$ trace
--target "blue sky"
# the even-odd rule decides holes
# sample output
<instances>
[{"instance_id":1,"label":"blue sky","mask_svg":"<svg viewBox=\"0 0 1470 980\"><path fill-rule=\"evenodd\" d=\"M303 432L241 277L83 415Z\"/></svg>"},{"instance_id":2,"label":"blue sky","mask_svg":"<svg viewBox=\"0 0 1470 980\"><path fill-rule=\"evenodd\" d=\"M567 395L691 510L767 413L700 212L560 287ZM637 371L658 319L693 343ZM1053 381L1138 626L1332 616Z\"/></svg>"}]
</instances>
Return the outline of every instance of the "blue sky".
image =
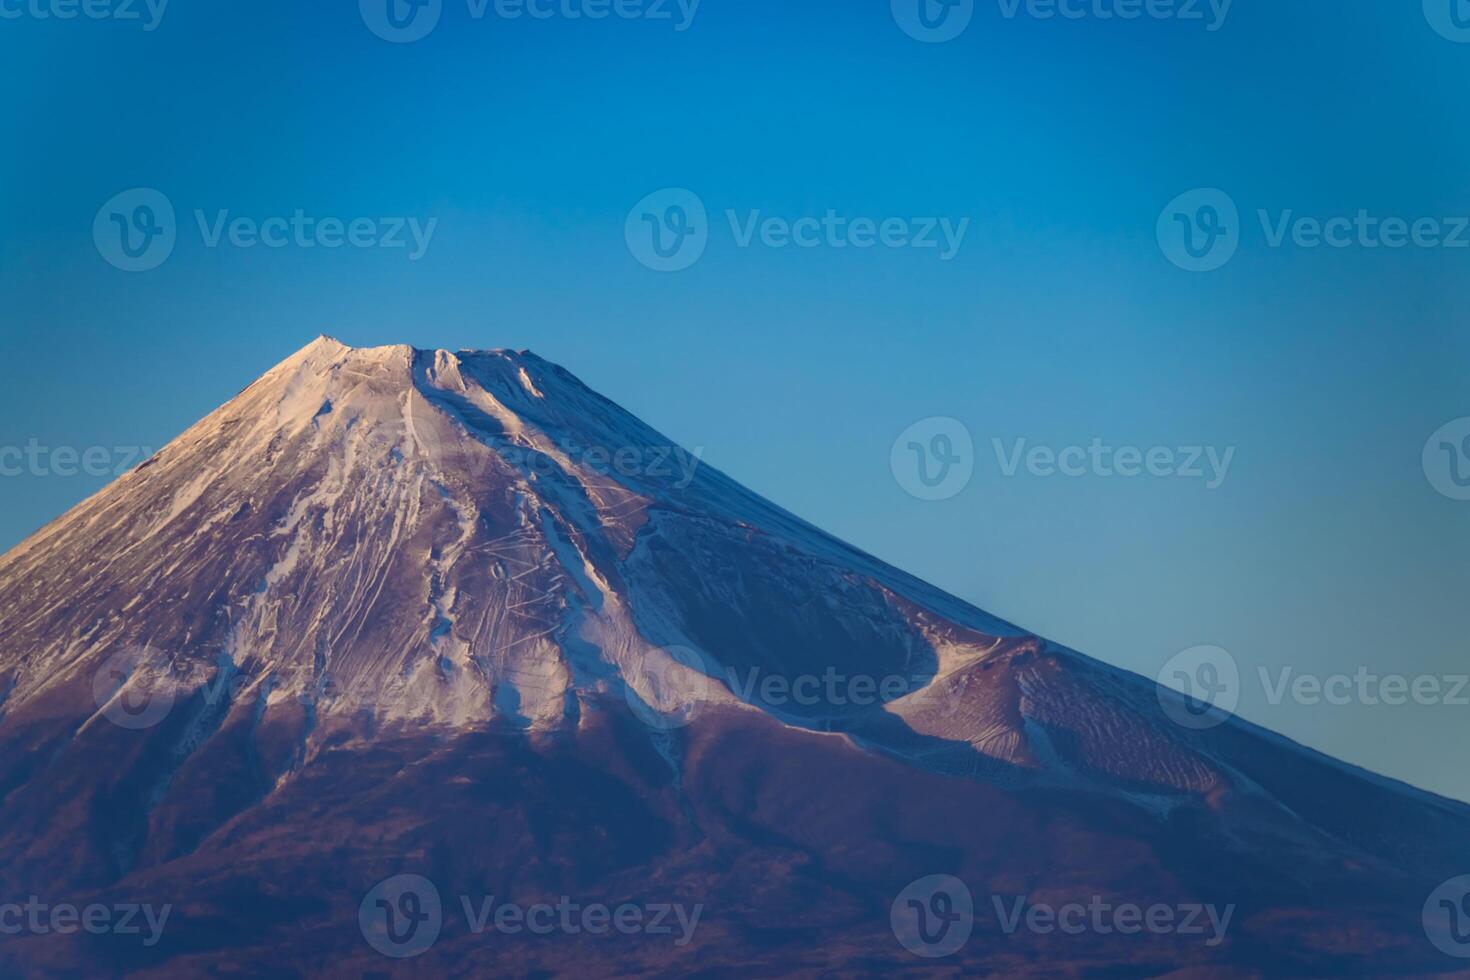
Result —
<instances>
[{"instance_id":1,"label":"blue sky","mask_svg":"<svg viewBox=\"0 0 1470 980\"><path fill-rule=\"evenodd\" d=\"M1297 218L1434 219L1444 238L1470 210L1470 47L1437 3L1236 0L1221 23L1175 17L1100 18L1128 0L1088 0L1079 18L1039 17L1025 4L978 2L959 36L931 44L905 34L888 0L702 0L691 17L569 18L560 5L548 19L474 14L467 0L444 0L437 26L418 42L392 44L371 31L357 3L168 4L158 21L39 17L53 0L0 0L0 49L13 93L0 107L0 343L0 447L159 446L322 330L353 344L533 348L755 489L849 541L1025 627L1151 677L1177 652L1208 643L1228 649L1242 672L1239 712L1316 748L1430 789L1470 800L1470 780L1454 750L1470 730L1470 704L1271 704L1257 671L1450 677L1467 671L1463 602L1470 579L1470 503L1437 492L1420 459L1430 433L1470 413L1470 248L1299 245ZM1188 477L1006 474L992 440L1014 446L1235 447L1219 487ZM198 223L290 216L372 220L370 238L411 219L433 231L418 259L411 248L211 245ZM968 223L954 256L930 248L740 245L749 222L828 215L920 231L929 219ZM959 420L974 445L969 483L946 500L917 500L890 471L890 448L903 430L935 415ZM677 273L646 268L624 238L631 208L665 188L686 188L706 211L706 250ZM103 204L135 187L157 190L176 212L174 250L149 272L111 265L92 234ZM1183 271L1157 233L1166 204L1201 187L1221 190L1236 209L1234 254L1213 272ZM0 546L11 545L106 482L30 471L0 478Z\"/></svg>"}]
</instances>

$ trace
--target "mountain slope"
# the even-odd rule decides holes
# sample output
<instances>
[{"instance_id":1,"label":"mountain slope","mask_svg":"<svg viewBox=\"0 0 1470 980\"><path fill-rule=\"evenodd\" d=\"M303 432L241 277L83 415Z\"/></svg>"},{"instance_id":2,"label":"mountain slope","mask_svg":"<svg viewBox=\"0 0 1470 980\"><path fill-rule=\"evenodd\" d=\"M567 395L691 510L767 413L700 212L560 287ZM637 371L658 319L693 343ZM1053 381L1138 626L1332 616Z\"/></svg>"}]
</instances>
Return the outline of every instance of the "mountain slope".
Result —
<instances>
[{"instance_id":1,"label":"mountain slope","mask_svg":"<svg viewBox=\"0 0 1470 980\"><path fill-rule=\"evenodd\" d=\"M1140 976L1215 964L1244 975L1419 974L1455 966L1426 940L1418 916L1430 889L1470 866L1470 810L1342 765L1238 721L1196 732L1169 721L1152 684L1026 633L847 546L749 492L552 365L528 353L352 349L324 337L291 357L137 468L0 559L0 882L10 894L157 895L180 906L169 932L152 948L110 937L24 936L0 950L18 970L194 975L228 950L241 976L270 949L305 976L395 969L358 932L358 903L377 880L413 870L457 894L677 896L710 908L689 949L648 942L609 952L584 936L503 949L451 917L427 956L446 976L509 964L518 972L575 970L610 955L624 972L782 973L934 967L896 942L887 907L908 881L942 871L995 894L1103 895L1239 906L1235 930L1214 946L1170 936L1007 936L991 923L948 961L1052 975L1127 963Z\"/></svg>"}]
</instances>

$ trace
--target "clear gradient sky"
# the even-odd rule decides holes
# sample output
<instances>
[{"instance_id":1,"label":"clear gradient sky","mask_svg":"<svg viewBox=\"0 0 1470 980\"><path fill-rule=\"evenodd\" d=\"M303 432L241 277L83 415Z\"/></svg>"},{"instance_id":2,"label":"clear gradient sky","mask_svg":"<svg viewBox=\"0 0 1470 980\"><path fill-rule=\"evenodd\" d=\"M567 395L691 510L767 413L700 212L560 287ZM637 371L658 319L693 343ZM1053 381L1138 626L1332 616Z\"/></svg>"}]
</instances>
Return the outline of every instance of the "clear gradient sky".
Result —
<instances>
[{"instance_id":1,"label":"clear gradient sky","mask_svg":"<svg viewBox=\"0 0 1470 980\"><path fill-rule=\"evenodd\" d=\"M175 3L137 20L44 17L56 0L0 0L0 58L8 84L0 122L0 447L159 446L321 331L353 344L529 348L559 364L751 487L841 537L1029 629L1150 677L1182 649L1215 643L1240 664L1240 713L1326 753L1467 801L1470 704L1271 704L1256 672L1467 674L1470 504L1435 491L1420 458L1431 432L1470 413L1470 248L1272 246L1257 216L1448 218L1470 215L1470 50L1439 0L1236 0L1222 24L1171 18L1107 19L1120 0L1072 1L1082 18L1044 18L1000 0L980 0L958 37L927 44L905 33L888 0L703 0L689 23L671 0L668 19L509 18L450 0L421 41L393 44L372 32L357 2ZM1236 447L1225 481L1214 490L1191 478L1005 475L991 441L1032 446ZM725 212L749 216L970 219L956 255L922 248L740 245ZM292 217L438 219L422 258L407 248L210 247L195 219ZM973 477L959 494L933 502L908 495L890 470L890 447L905 428L931 415L957 418L974 439ZM640 263L624 238L630 208L661 188L687 188L707 209L708 248L688 269L659 273ZM130 274L108 263L92 234L103 203L134 187L158 190L176 211L176 247L158 268ZM1155 230L1167 203L1194 188L1220 188L1238 208L1238 251L1216 271L1191 273L1172 263ZM9 547L107 482L28 471L0 478L0 547Z\"/></svg>"}]
</instances>

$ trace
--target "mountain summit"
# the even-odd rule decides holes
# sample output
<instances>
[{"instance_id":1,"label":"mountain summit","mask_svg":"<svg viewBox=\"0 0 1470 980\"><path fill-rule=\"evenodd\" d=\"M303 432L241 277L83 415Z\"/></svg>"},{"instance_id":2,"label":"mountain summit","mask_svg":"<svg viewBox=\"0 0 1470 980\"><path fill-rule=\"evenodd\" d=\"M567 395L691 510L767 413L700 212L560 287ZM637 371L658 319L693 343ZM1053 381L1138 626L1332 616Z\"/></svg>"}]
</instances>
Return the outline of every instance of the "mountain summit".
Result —
<instances>
[{"instance_id":1,"label":"mountain summit","mask_svg":"<svg viewBox=\"0 0 1470 980\"><path fill-rule=\"evenodd\" d=\"M412 872L447 895L577 896L614 905L661 895L705 909L687 945L563 936L556 942L487 942L447 897L437 940L413 951L450 976L494 967L529 976L599 968L641 975L704 969L707 975L889 971L929 964L890 915L905 887L942 873L979 895L1235 908L1233 923L1213 944L1169 935L1007 931L1002 906L976 899L972 936L945 961L1009 974L1158 976L1172 969L1220 967L1235 975L1421 974L1452 965L1425 937L1420 908L1437 883L1470 869L1470 809L1348 767L1235 719L1183 725L1152 683L1032 635L877 561L758 497L553 365L528 352L356 348L320 337L132 471L0 558L0 883L10 895L153 896L178 907L157 945L47 933L0 946L0 964L24 975L61 971L191 977L228 956L285 954L304 974L356 976L395 965L359 916L375 883Z\"/></svg>"}]
</instances>

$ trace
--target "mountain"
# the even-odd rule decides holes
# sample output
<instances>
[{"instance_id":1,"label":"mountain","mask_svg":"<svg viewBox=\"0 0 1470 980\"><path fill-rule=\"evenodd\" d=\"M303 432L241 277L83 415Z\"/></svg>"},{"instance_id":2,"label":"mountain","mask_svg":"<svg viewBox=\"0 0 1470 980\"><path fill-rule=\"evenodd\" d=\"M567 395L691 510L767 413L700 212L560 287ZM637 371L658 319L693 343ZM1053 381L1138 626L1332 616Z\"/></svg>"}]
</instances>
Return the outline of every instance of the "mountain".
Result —
<instances>
[{"instance_id":1,"label":"mountain","mask_svg":"<svg viewBox=\"0 0 1470 980\"><path fill-rule=\"evenodd\" d=\"M349 348L324 336L282 363L141 465L0 558L0 973L6 976L702 975L1289 976L1453 976L1458 910L1431 898L1439 884L1470 871L1470 808L1352 768L1233 718L1207 727L1182 724L1155 684L1029 634L850 547L757 496L531 352ZM48 906L169 909L158 930L61 928L53 918L8 931L4 897ZM634 908L616 929L567 911L547 933L487 915L505 907Z\"/></svg>"}]
</instances>

